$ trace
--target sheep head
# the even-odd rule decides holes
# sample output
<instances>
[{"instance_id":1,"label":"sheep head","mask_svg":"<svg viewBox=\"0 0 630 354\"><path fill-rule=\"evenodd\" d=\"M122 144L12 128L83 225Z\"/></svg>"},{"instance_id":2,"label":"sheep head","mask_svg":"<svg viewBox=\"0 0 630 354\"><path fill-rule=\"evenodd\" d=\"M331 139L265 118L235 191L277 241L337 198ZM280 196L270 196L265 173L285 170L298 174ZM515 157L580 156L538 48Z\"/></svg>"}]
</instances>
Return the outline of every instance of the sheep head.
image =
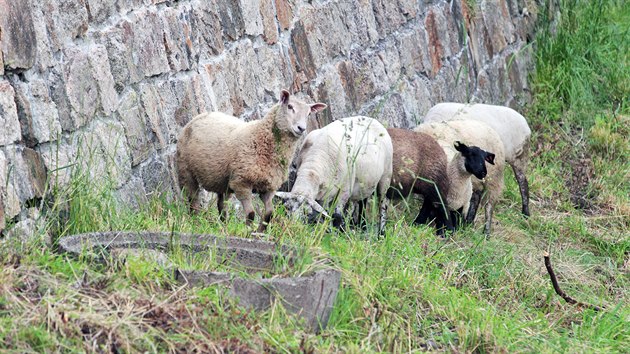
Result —
<instances>
[{"instance_id":1,"label":"sheep head","mask_svg":"<svg viewBox=\"0 0 630 354\"><path fill-rule=\"evenodd\" d=\"M487 162L494 165L495 154L486 151L476 146L468 146L458 141L457 140L454 144L455 149L461 153L464 158L464 166L467 171L476 177L481 180L485 178L487 174L487 171L485 163Z\"/></svg>"},{"instance_id":2,"label":"sheep head","mask_svg":"<svg viewBox=\"0 0 630 354\"><path fill-rule=\"evenodd\" d=\"M276 192L275 196L283 200L284 205L287 210L289 214L301 216L303 211L302 206L307 207L306 215L308 215L309 220L314 220L317 216L321 215L329 219L329 216L322 206L313 199L302 195L296 194L289 192Z\"/></svg>"},{"instance_id":3,"label":"sheep head","mask_svg":"<svg viewBox=\"0 0 630 354\"><path fill-rule=\"evenodd\" d=\"M309 114L318 112L326 108L328 105L321 103L307 104L288 92L287 90L282 90L280 97L280 106L276 115L276 126L281 130L290 133L297 138L301 136L306 131Z\"/></svg>"}]
</instances>

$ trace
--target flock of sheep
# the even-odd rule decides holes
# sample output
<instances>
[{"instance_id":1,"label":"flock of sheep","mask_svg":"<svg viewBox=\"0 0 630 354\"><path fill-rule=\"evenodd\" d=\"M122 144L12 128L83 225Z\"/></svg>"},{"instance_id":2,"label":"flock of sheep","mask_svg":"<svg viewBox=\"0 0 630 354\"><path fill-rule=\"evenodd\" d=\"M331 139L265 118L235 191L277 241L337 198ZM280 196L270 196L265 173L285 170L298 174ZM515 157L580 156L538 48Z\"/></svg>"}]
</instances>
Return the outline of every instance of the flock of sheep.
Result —
<instances>
[{"instance_id":1,"label":"flock of sheep","mask_svg":"<svg viewBox=\"0 0 630 354\"><path fill-rule=\"evenodd\" d=\"M383 234L388 199L406 198L413 194L423 195L423 204L414 222L422 224L434 220L438 235L453 230L462 222L473 223L478 206L485 206L485 233L490 234L493 206L502 193L505 161L512 166L521 192L523 215L529 216L527 179L525 175L531 131L524 117L510 108L480 104L441 103L431 108L421 123L413 130L386 128L375 119L363 116L339 119L321 128L307 132L308 116L327 108L323 103L307 104L283 89L278 103L272 107L263 119L249 122L218 112L200 114L191 120L183 129L178 139L176 160L179 184L193 211L200 209L199 195L201 188L217 194L217 205L221 220L225 220L224 200L233 192L242 205L248 227L254 221L255 216L251 194L258 193L265 206L257 232L263 232L272 218L274 195L282 199L289 213L297 213L304 205L310 209L309 220L314 221L332 211L332 224L341 229L345 228L344 216L352 203L359 217L353 222L365 227L365 206L375 192L380 210L379 232ZM287 179L290 168L296 168L297 176L290 192L277 192Z\"/></svg>"}]
</instances>

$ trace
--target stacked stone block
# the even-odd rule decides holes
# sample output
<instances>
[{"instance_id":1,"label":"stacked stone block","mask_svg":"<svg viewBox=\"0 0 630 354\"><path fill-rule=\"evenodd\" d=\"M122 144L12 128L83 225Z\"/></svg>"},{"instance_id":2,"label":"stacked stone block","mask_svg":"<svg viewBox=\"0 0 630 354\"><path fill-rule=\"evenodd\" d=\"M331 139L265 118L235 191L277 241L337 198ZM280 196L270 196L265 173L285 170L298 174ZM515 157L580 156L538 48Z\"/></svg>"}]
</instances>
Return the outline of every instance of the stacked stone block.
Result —
<instances>
[{"instance_id":1,"label":"stacked stone block","mask_svg":"<svg viewBox=\"0 0 630 354\"><path fill-rule=\"evenodd\" d=\"M260 118L276 100L280 89L287 88L328 104L330 108L320 118L323 122L350 115L366 114L397 127L412 127L431 105L443 101L471 101L518 106L527 101L527 74L531 67L530 41L538 5L531 0L429 1L405 0L77 0L0 0L0 231L10 219L17 222L31 214L25 210L36 206L48 187L68 184L72 167L88 169L92 180L108 179L123 202L140 203L154 192L174 192L173 153L178 132L192 117L204 111L219 110L248 120Z\"/></svg>"}]
</instances>

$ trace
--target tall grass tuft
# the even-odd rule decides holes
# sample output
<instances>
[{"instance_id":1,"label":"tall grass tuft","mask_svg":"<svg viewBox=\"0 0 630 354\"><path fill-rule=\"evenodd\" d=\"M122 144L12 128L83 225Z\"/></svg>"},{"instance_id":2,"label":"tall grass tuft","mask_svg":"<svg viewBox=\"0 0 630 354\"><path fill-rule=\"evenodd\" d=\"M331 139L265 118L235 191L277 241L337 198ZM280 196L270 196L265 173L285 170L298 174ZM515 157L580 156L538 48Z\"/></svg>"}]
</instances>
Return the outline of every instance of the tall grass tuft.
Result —
<instances>
[{"instance_id":1,"label":"tall grass tuft","mask_svg":"<svg viewBox=\"0 0 630 354\"><path fill-rule=\"evenodd\" d=\"M536 72L534 76L535 103L539 113L553 120L562 117L572 123L588 127L595 122L595 112L604 109L626 114L629 110L630 82L630 22L630 2L622 0L558 0L558 11L541 11L541 26L537 37Z\"/></svg>"}]
</instances>

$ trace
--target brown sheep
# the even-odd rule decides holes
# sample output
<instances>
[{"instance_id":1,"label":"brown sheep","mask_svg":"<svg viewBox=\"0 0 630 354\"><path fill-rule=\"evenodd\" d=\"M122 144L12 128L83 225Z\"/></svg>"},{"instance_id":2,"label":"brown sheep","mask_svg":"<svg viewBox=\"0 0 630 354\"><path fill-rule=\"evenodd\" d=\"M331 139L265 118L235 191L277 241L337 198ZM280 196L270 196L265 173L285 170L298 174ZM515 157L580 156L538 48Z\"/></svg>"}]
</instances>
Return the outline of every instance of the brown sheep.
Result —
<instances>
[{"instance_id":1,"label":"brown sheep","mask_svg":"<svg viewBox=\"0 0 630 354\"><path fill-rule=\"evenodd\" d=\"M446 205L449 187L449 182L447 170L447 158L445 152L435 139L424 133L395 128L388 128L387 130L392 140L393 146L393 170L392 181L387 196L391 198L404 198L412 194L421 194L424 198L424 203L414 223L426 223L429 215L436 215L436 223L438 234L443 235L444 229L453 230L453 225Z\"/></svg>"},{"instance_id":2,"label":"brown sheep","mask_svg":"<svg viewBox=\"0 0 630 354\"><path fill-rule=\"evenodd\" d=\"M249 226L255 217L252 201L252 192L258 192L266 207L258 231L263 232L272 216L272 199L279 186L286 180L289 166L300 138L306 129L308 114L322 110L327 107L324 103L307 104L293 96L287 90L282 90L280 102L272 107L263 119L249 122L218 112L200 114L189 122L183 129L178 139L176 160L180 187L188 197L191 209L198 210L200 188L217 193L217 205L221 220L225 220L224 200L233 192L241 203Z\"/></svg>"}]
</instances>

